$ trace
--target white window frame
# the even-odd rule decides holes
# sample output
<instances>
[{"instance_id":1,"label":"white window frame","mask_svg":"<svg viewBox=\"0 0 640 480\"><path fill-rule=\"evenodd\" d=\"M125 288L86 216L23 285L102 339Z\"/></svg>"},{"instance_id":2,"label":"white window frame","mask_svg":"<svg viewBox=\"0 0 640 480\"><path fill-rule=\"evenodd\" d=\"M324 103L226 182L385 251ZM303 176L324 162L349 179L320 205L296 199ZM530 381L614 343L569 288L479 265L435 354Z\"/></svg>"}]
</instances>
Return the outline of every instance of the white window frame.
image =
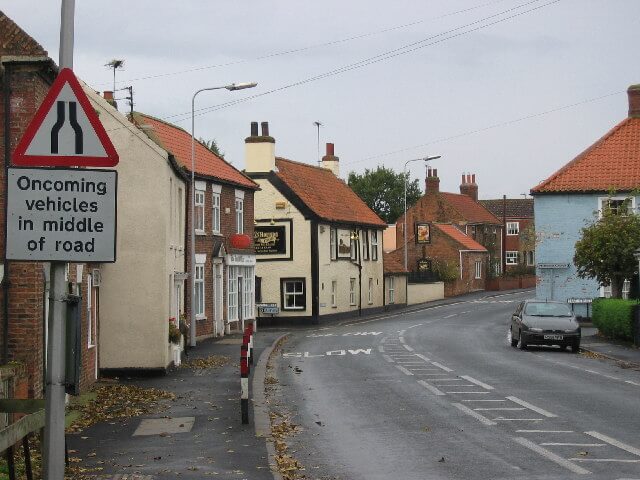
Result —
<instances>
[{"instance_id":1,"label":"white window frame","mask_svg":"<svg viewBox=\"0 0 640 480\"><path fill-rule=\"evenodd\" d=\"M630 209L629 214L634 213L636 210L635 200L635 196L631 196L617 195L619 196L603 197L598 197L598 218L602 218L603 205L604 203L612 200L615 201L619 201L630 200Z\"/></svg>"},{"instance_id":2,"label":"white window frame","mask_svg":"<svg viewBox=\"0 0 640 480\"><path fill-rule=\"evenodd\" d=\"M336 260L337 258L337 229L335 228L330 228L330 259L332 260Z\"/></svg>"},{"instance_id":3,"label":"white window frame","mask_svg":"<svg viewBox=\"0 0 640 480\"><path fill-rule=\"evenodd\" d=\"M296 310L301 311L306 310L306 294L305 290L306 286L306 283L304 279L284 279L281 283L283 303L282 308L283 310L292 311ZM294 288L293 290L289 290L288 287L291 284L298 284L299 282L302 286L301 291L298 291ZM290 307L287 306L287 296L294 296L294 306ZM302 298L302 305L297 307L295 300L298 296Z\"/></svg>"},{"instance_id":4,"label":"white window frame","mask_svg":"<svg viewBox=\"0 0 640 480\"><path fill-rule=\"evenodd\" d=\"M331 285L331 306L335 308L336 306L337 308L337 280L332 280Z\"/></svg>"},{"instance_id":5,"label":"white window frame","mask_svg":"<svg viewBox=\"0 0 640 480\"><path fill-rule=\"evenodd\" d=\"M205 224L204 208L205 202L205 191L196 188L195 193L194 210L195 226L195 230L196 234L204 234Z\"/></svg>"},{"instance_id":6,"label":"white window frame","mask_svg":"<svg viewBox=\"0 0 640 480\"><path fill-rule=\"evenodd\" d=\"M254 318L255 314L254 302L255 298L254 291L255 271L253 266L249 267L243 267L243 319L245 320Z\"/></svg>"},{"instance_id":7,"label":"white window frame","mask_svg":"<svg viewBox=\"0 0 640 480\"><path fill-rule=\"evenodd\" d=\"M518 251L506 251L505 254L505 261L506 265L517 265L518 263Z\"/></svg>"},{"instance_id":8,"label":"white window frame","mask_svg":"<svg viewBox=\"0 0 640 480\"><path fill-rule=\"evenodd\" d=\"M369 231L367 230L362 230L361 232L362 254L362 259L365 260L369 260L370 256L369 247Z\"/></svg>"},{"instance_id":9,"label":"white window frame","mask_svg":"<svg viewBox=\"0 0 640 480\"><path fill-rule=\"evenodd\" d=\"M240 234L244 233L244 198L235 197L235 205L236 229L236 233Z\"/></svg>"},{"instance_id":10,"label":"white window frame","mask_svg":"<svg viewBox=\"0 0 640 480\"><path fill-rule=\"evenodd\" d=\"M353 262L358 260L358 240L351 238L350 241L350 258ZM351 234L352 238L353 237L355 232L359 239L359 235L357 231L352 231Z\"/></svg>"},{"instance_id":11,"label":"white window frame","mask_svg":"<svg viewBox=\"0 0 640 480\"><path fill-rule=\"evenodd\" d=\"M391 276L389 277L388 278L388 284L389 286L388 291L389 295L388 302L390 304L394 304L395 302L395 277Z\"/></svg>"},{"instance_id":12,"label":"white window frame","mask_svg":"<svg viewBox=\"0 0 640 480\"><path fill-rule=\"evenodd\" d=\"M221 212L220 205L221 197L220 193L212 192L212 232L215 234L220 234L221 230Z\"/></svg>"},{"instance_id":13,"label":"white window frame","mask_svg":"<svg viewBox=\"0 0 640 480\"><path fill-rule=\"evenodd\" d=\"M228 273L227 294L227 316L228 322L239 320L238 311L238 274L237 267L233 266L229 266L227 269Z\"/></svg>"},{"instance_id":14,"label":"white window frame","mask_svg":"<svg viewBox=\"0 0 640 480\"><path fill-rule=\"evenodd\" d=\"M195 297L195 315L197 319L205 318L205 296L204 273L204 263L196 263L195 268L194 289L193 293Z\"/></svg>"},{"instance_id":15,"label":"white window frame","mask_svg":"<svg viewBox=\"0 0 640 480\"><path fill-rule=\"evenodd\" d=\"M371 260L373 261L377 261L378 259L378 231L376 230L372 230L371 233Z\"/></svg>"},{"instance_id":16,"label":"white window frame","mask_svg":"<svg viewBox=\"0 0 640 480\"><path fill-rule=\"evenodd\" d=\"M534 266L535 264L535 250L531 250L527 252L527 256L526 261L527 266Z\"/></svg>"},{"instance_id":17,"label":"white window frame","mask_svg":"<svg viewBox=\"0 0 640 480\"><path fill-rule=\"evenodd\" d=\"M506 235L509 236L514 236L519 235L519 222L517 221L513 221L509 222L506 222Z\"/></svg>"},{"instance_id":18,"label":"white window frame","mask_svg":"<svg viewBox=\"0 0 640 480\"><path fill-rule=\"evenodd\" d=\"M480 260L476 261L475 262L475 279L481 279L482 277L482 261Z\"/></svg>"},{"instance_id":19,"label":"white window frame","mask_svg":"<svg viewBox=\"0 0 640 480\"><path fill-rule=\"evenodd\" d=\"M355 290L356 282L356 278L350 278L350 305L355 307L356 303L356 294Z\"/></svg>"},{"instance_id":20,"label":"white window frame","mask_svg":"<svg viewBox=\"0 0 640 480\"><path fill-rule=\"evenodd\" d=\"M373 278L371 277L369 277L368 282L368 304L372 304L373 302Z\"/></svg>"}]
</instances>

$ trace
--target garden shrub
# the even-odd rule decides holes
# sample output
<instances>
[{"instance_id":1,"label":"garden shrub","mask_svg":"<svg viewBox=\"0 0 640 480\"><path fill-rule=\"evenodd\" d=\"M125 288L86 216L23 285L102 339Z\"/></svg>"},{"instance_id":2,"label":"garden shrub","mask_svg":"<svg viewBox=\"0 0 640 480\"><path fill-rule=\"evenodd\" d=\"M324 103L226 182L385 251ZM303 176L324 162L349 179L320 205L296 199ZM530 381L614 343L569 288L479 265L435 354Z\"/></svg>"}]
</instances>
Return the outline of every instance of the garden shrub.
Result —
<instances>
[{"instance_id":1,"label":"garden shrub","mask_svg":"<svg viewBox=\"0 0 640 480\"><path fill-rule=\"evenodd\" d=\"M617 299L594 299L593 306L592 319L593 323L603 335L612 338L627 340L631 341L633 338L632 328L633 318L633 308L636 304L636 301Z\"/></svg>"}]
</instances>

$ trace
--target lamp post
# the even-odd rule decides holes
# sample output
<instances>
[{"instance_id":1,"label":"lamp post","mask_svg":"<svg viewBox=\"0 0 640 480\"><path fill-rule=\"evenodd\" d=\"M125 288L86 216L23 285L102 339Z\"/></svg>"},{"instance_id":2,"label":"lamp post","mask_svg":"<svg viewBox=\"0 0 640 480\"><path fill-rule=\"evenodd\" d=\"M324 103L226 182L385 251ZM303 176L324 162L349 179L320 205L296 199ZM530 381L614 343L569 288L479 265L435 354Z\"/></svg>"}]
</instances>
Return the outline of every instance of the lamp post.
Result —
<instances>
[{"instance_id":1,"label":"lamp post","mask_svg":"<svg viewBox=\"0 0 640 480\"><path fill-rule=\"evenodd\" d=\"M195 100L197 95L204 91L223 89L233 91L252 88L258 85L254 82L247 82L243 83L235 83L223 86L205 88L198 90L193 94L191 104L191 238L190 245L191 253L190 257L191 269L191 299L190 338L189 345L192 347L196 346L196 326L195 303L195 206Z\"/></svg>"},{"instance_id":2,"label":"lamp post","mask_svg":"<svg viewBox=\"0 0 640 480\"><path fill-rule=\"evenodd\" d=\"M407 238L407 182L408 184L407 175L407 164L418 161L422 161L426 162L440 158L442 156L438 155L436 156L430 156L409 160L405 162L403 171L404 189L404 223L403 227L404 249L404 268L406 272L408 265Z\"/></svg>"}]
</instances>

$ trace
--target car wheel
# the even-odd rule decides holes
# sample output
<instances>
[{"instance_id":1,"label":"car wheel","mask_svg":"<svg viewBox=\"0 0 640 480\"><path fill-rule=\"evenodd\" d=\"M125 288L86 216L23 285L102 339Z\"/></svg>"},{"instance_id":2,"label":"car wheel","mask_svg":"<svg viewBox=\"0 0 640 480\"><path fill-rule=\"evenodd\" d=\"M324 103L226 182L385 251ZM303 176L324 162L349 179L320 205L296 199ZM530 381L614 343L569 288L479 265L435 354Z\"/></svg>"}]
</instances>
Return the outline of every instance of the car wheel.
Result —
<instances>
[{"instance_id":1,"label":"car wheel","mask_svg":"<svg viewBox=\"0 0 640 480\"><path fill-rule=\"evenodd\" d=\"M519 333L519 336L516 345L518 349L522 350L526 349L526 344L524 340L523 339L523 335L521 330Z\"/></svg>"},{"instance_id":2,"label":"car wheel","mask_svg":"<svg viewBox=\"0 0 640 480\"><path fill-rule=\"evenodd\" d=\"M580 342L578 341L576 342L574 342L571 346L571 352L574 353L579 353L580 349Z\"/></svg>"},{"instance_id":3,"label":"car wheel","mask_svg":"<svg viewBox=\"0 0 640 480\"><path fill-rule=\"evenodd\" d=\"M512 330L510 327L508 333L507 339L508 337L508 342L510 343L511 347L516 347L518 341L516 340L518 339L514 339L513 335Z\"/></svg>"}]
</instances>

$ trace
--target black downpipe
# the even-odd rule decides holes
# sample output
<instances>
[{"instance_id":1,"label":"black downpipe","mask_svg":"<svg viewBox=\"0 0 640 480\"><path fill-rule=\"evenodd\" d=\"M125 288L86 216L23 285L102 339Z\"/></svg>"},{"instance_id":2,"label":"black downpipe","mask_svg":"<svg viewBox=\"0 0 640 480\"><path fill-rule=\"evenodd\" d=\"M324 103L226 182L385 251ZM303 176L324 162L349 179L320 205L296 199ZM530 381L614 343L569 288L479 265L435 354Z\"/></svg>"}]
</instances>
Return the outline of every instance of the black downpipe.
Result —
<instances>
[{"instance_id":1,"label":"black downpipe","mask_svg":"<svg viewBox=\"0 0 640 480\"><path fill-rule=\"evenodd\" d=\"M10 162L11 148L10 142L11 138L10 133L10 97L11 91L10 87L9 66L4 64L3 87L4 109L4 168L5 172L4 183L4 192L8 191L8 170ZM2 282L3 294L3 329L2 352L2 363L5 364L9 361L8 341L9 331L9 279L10 263L6 258L6 227L5 229L5 251L3 252L4 270L4 277ZM7 218L8 208L5 196L4 209L5 218Z\"/></svg>"}]
</instances>

